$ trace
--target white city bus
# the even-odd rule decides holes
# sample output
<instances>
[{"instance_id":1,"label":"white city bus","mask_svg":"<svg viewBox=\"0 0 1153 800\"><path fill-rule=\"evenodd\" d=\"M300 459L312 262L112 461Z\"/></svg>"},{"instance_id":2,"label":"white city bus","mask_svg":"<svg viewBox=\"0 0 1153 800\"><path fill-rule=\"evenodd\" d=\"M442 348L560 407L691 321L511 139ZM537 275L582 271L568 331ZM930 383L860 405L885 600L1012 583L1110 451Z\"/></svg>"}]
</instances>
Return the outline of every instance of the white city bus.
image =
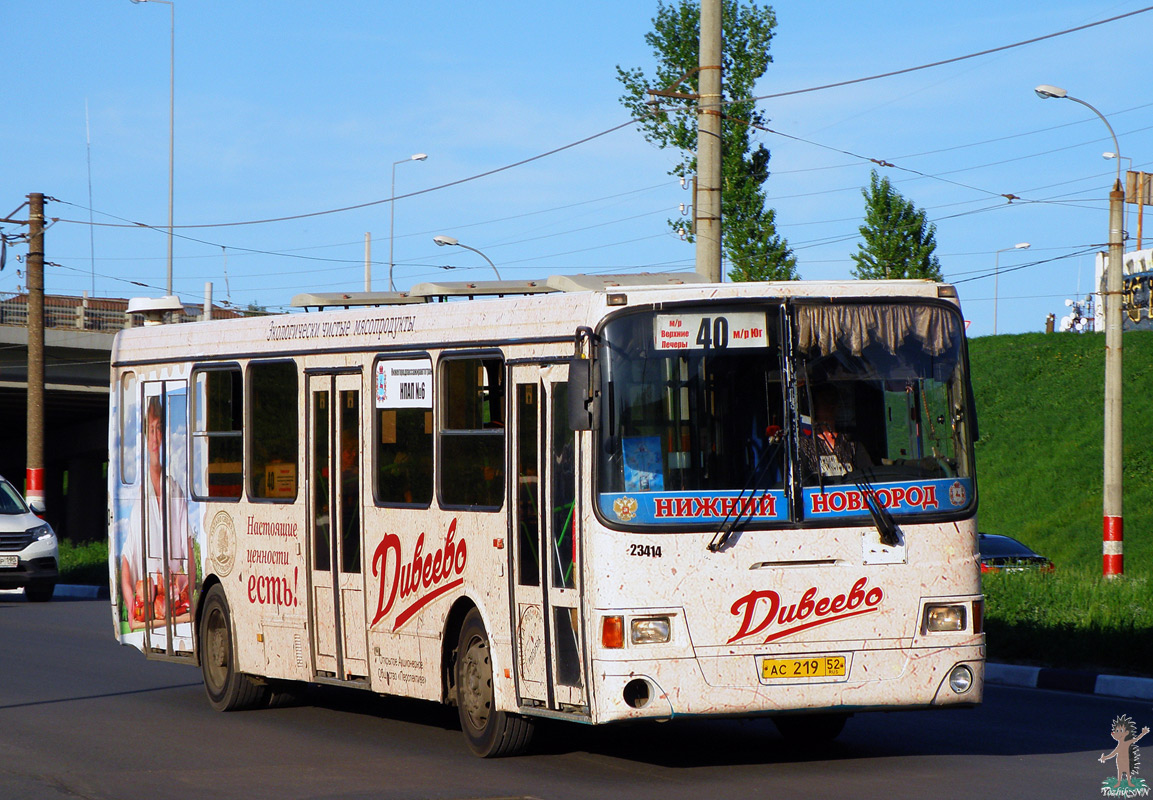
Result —
<instances>
[{"instance_id":1,"label":"white city bus","mask_svg":"<svg viewBox=\"0 0 1153 800\"><path fill-rule=\"evenodd\" d=\"M333 684L457 705L468 745L480 756L522 751L538 716L592 723L691 716L771 716L786 737L832 738L855 711L976 705L982 698L984 657L973 450L975 423L962 318L953 286L919 281L702 284L689 275L555 276L546 281L419 285L410 292L300 297L307 313L136 328L118 333L113 350L109 481L112 608L117 638L154 658L200 664L210 704L221 711L256 706L290 682Z\"/></svg>"}]
</instances>

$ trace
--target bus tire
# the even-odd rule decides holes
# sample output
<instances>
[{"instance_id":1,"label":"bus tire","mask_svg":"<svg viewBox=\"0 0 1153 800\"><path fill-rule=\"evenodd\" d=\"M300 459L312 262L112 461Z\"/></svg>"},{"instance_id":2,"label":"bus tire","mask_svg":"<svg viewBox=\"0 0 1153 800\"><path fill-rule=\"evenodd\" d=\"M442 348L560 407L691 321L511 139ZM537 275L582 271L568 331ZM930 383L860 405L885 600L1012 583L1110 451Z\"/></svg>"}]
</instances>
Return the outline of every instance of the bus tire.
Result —
<instances>
[{"instance_id":1,"label":"bus tire","mask_svg":"<svg viewBox=\"0 0 1153 800\"><path fill-rule=\"evenodd\" d=\"M208 592L204 602L200 628L200 659L204 684L209 703L216 711L229 711L249 709L263 704L267 698L268 686L255 682L251 677L236 670L234 641L228 604L222 587L216 584Z\"/></svg>"},{"instance_id":2,"label":"bus tire","mask_svg":"<svg viewBox=\"0 0 1153 800\"><path fill-rule=\"evenodd\" d=\"M454 665L456 698L461 727L469 748L475 755L485 758L515 755L523 751L532 739L533 721L519 715L495 710L490 643L479 612L472 608L465 617L460 634Z\"/></svg>"},{"instance_id":3,"label":"bus tire","mask_svg":"<svg viewBox=\"0 0 1153 800\"><path fill-rule=\"evenodd\" d=\"M774 723L780 733L790 745L807 746L827 744L837 738L842 731L850 714L845 713L818 713L808 714L787 715L773 718Z\"/></svg>"}]
</instances>

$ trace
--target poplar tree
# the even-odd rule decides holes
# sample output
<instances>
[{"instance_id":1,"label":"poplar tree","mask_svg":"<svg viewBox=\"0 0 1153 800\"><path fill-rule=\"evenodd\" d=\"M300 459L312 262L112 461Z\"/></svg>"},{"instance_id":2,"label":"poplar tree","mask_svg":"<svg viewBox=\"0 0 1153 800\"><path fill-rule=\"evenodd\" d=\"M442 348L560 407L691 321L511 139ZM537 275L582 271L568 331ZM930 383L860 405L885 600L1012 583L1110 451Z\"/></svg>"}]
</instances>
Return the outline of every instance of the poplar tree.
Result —
<instances>
[{"instance_id":1,"label":"poplar tree","mask_svg":"<svg viewBox=\"0 0 1153 800\"><path fill-rule=\"evenodd\" d=\"M764 185L769 176L770 150L755 140L756 126L768 123L752 101L734 102L753 96L754 85L772 61L769 50L777 19L771 7L723 0L722 18L723 52L723 108L722 137L722 247L732 281L797 279L796 257L776 229L774 209L767 206ZM642 70L617 67L618 79L626 90L619 100L639 122L646 140L659 147L680 150L680 160L669 173L689 181L696 172L696 106L690 101L661 98L661 110L655 114L648 89L669 89L687 95L699 94L699 1L677 0L667 4L659 1L652 31L644 36L657 65L651 79ZM685 220L673 219L668 223L675 232L688 227ZM685 237L692 241L690 230Z\"/></svg>"},{"instance_id":2,"label":"poplar tree","mask_svg":"<svg viewBox=\"0 0 1153 800\"><path fill-rule=\"evenodd\" d=\"M858 244L858 252L851 256L857 265L851 272L857 279L884 279L919 278L937 281L942 280L939 260L936 255L935 225L928 222L926 212L920 209L894 189L888 178L881 178L873 169L869 188L862 190L866 207L865 219L859 230L864 241Z\"/></svg>"}]
</instances>

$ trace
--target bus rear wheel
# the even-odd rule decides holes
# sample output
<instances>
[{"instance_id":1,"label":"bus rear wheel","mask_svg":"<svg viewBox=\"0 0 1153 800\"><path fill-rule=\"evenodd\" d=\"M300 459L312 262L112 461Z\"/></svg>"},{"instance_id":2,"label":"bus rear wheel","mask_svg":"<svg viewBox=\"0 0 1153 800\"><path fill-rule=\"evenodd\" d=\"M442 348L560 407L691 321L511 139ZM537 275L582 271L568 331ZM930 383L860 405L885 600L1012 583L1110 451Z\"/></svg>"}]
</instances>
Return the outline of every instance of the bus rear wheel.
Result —
<instances>
[{"instance_id":1,"label":"bus rear wheel","mask_svg":"<svg viewBox=\"0 0 1153 800\"><path fill-rule=\"evenodd\" d=\"M217 584L210 589L205 599L201 617L200 636L200 658L205 689L210 705L217 711L243 710L264 704L268 694L268 686L257 683L249 676L235 670L235 654L229 609L223 589Z\"/></svg>"},{"instance_id":2,"label":"bus rear wheel","mask_svg":"<svg viewBox=\"0 0 1153 800\"><path fill-rule=\"evenodd\" d=\"M456 697L461 726L470 750L475 754L484 758L514 755L523 751L532 739L533 729L531 720L515 714L495 710L490 643L479 612L473 608L466 616L461 630L455 662L455 677Z\"/></svg>"}]
</instances>

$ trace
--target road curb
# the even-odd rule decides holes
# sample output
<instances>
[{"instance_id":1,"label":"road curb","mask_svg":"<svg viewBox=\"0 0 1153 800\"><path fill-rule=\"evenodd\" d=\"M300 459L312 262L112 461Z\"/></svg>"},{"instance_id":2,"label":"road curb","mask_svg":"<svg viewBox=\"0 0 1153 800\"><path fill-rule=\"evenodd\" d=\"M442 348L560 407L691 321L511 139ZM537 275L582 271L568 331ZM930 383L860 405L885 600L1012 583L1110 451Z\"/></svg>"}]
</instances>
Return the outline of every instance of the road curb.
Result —
<instances>
[{"instance_id":1,"label":"road curb","mask_svg":"<svg viewBox=\"0 0 1153 800\"><path fill-rule=\"evenodd\" d=\"M1087 671L1025 666L1008 664L986 663L985 680L992 684L1129 698L1153 700L1153 679L1127 676L1108 675Z\"/></svg>"}]
</instances>

